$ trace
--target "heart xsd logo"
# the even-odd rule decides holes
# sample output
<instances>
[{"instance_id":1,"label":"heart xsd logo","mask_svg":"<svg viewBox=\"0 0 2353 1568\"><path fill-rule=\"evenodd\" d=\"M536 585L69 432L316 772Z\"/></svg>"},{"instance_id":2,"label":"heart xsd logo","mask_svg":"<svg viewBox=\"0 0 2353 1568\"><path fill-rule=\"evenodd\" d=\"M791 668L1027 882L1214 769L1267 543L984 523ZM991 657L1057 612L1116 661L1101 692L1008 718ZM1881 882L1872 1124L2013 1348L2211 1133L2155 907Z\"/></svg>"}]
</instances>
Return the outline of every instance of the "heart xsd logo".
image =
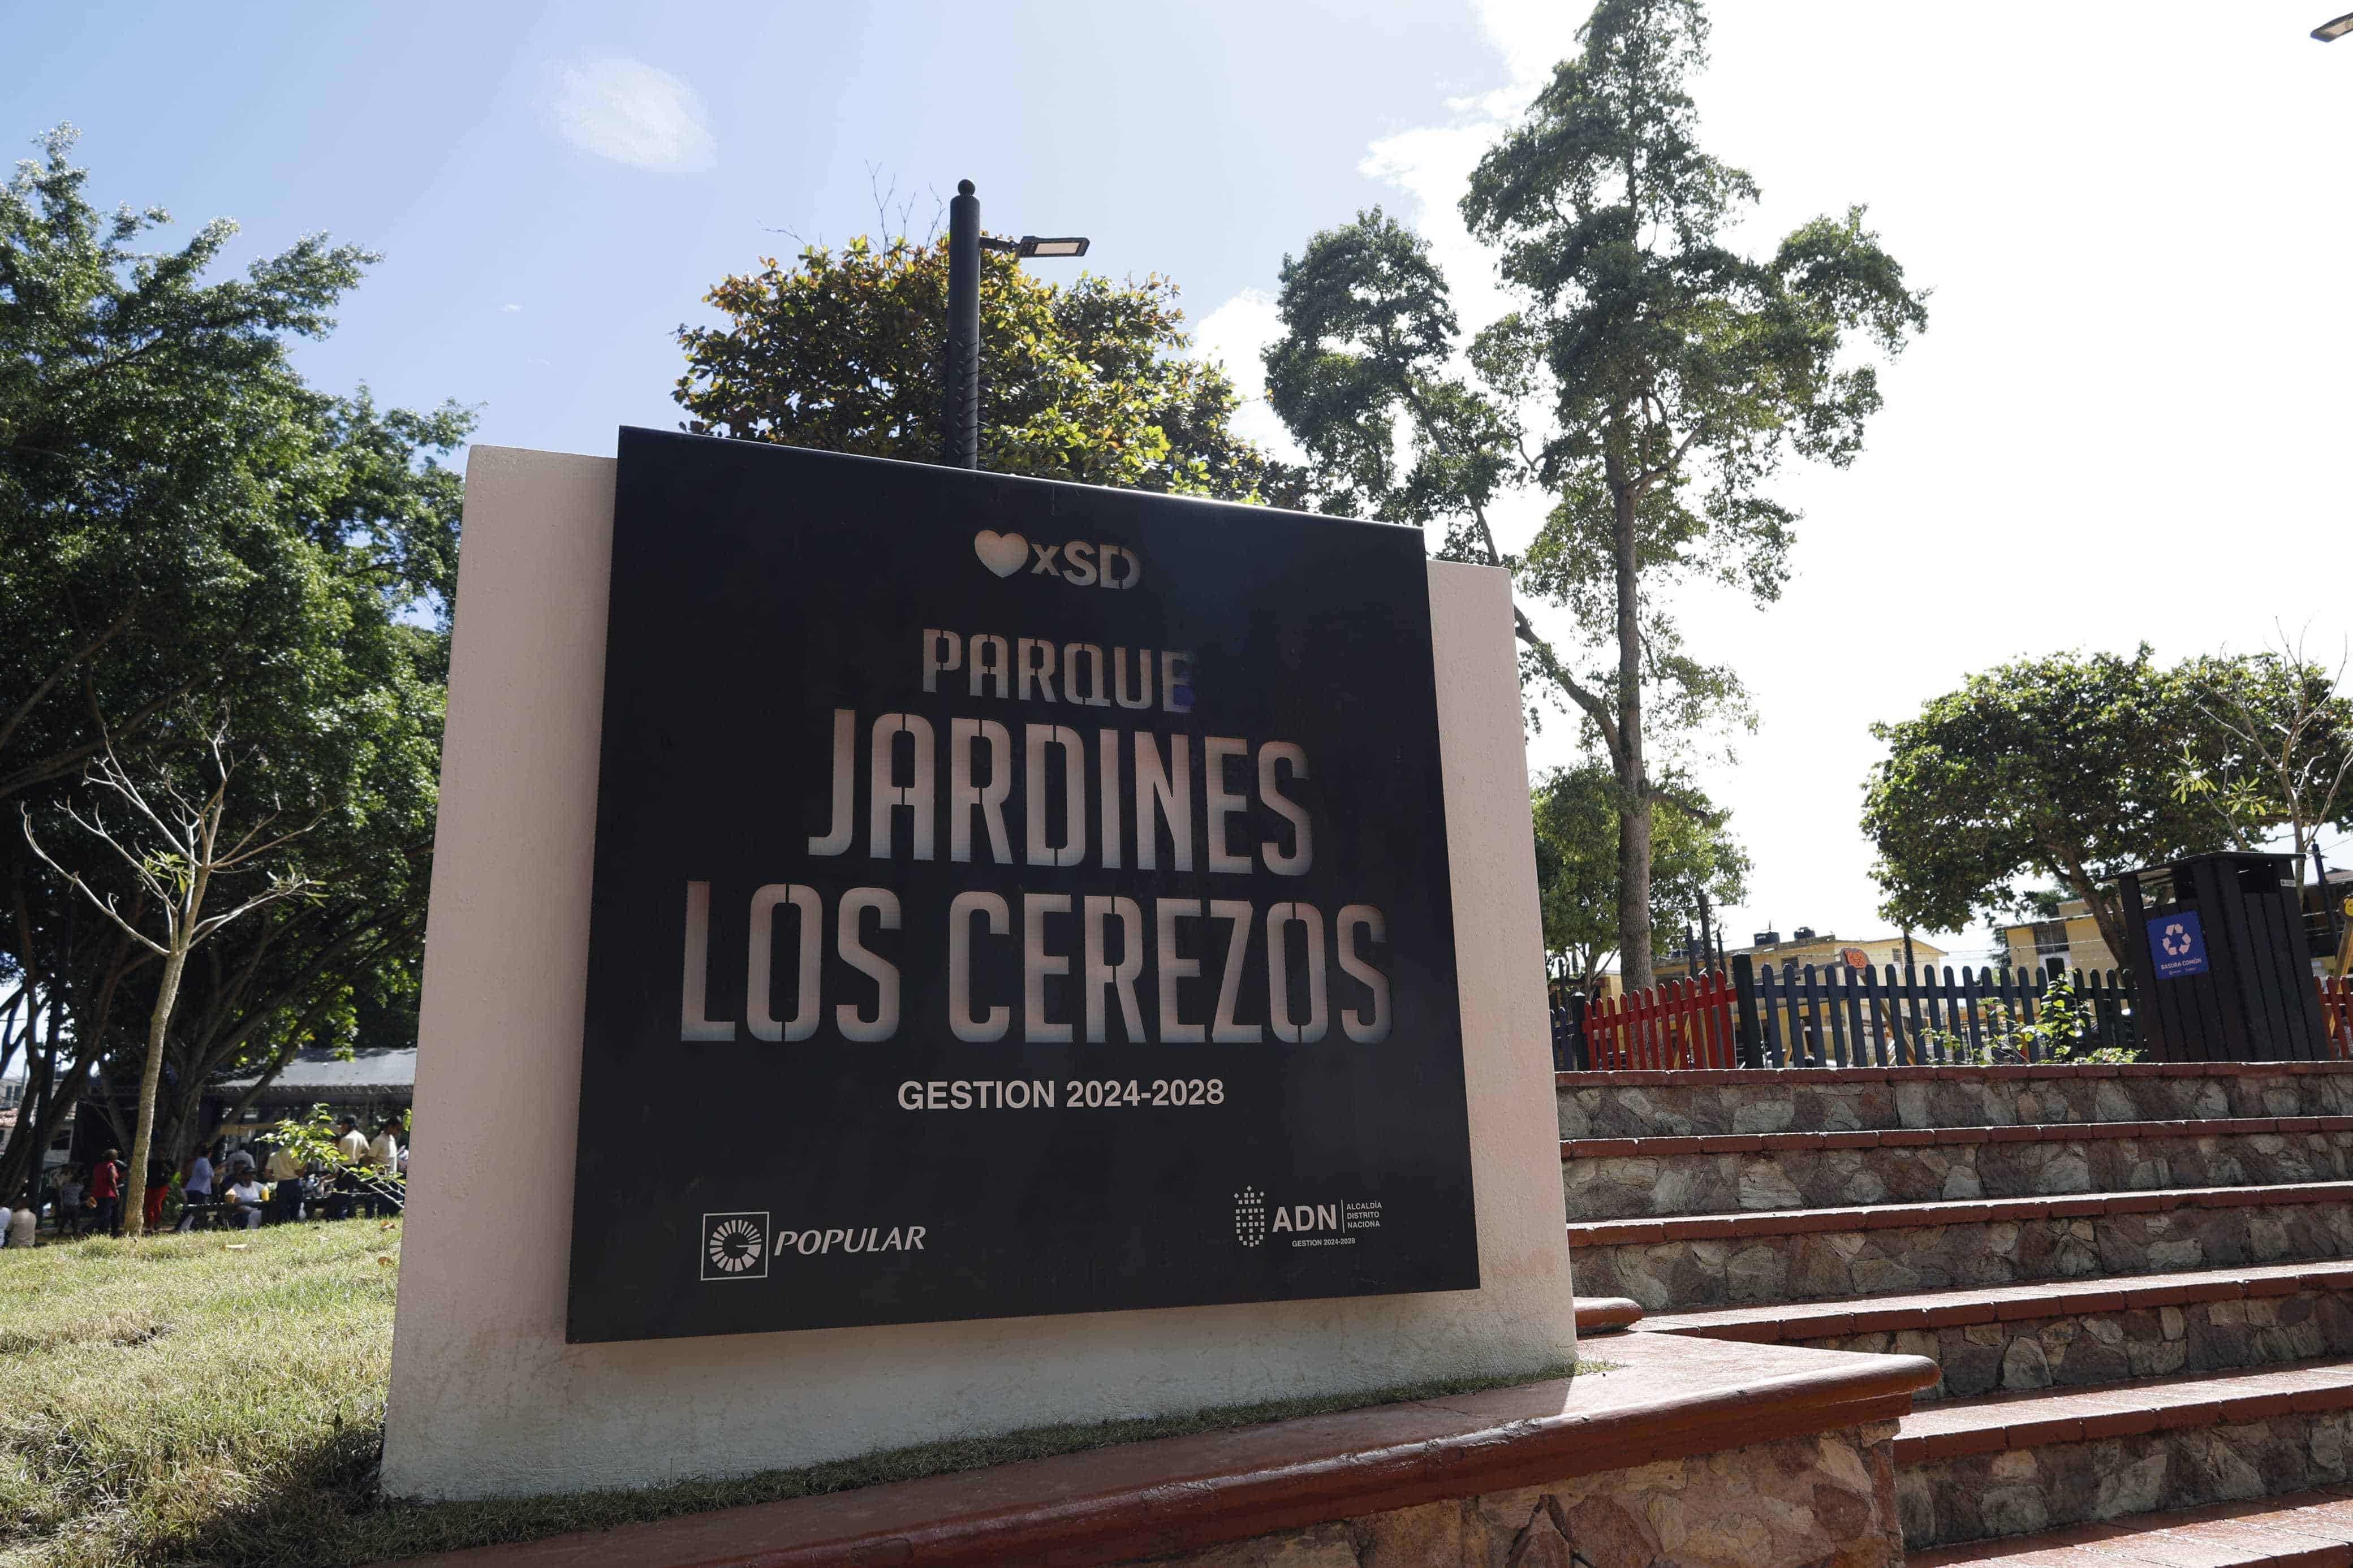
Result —
<instances>
[{"instance_id":1,"label":"heart xsd logo","mask_svg":"<svg viewBox=\"0 0 2353 1568\"><path fill-rule=\"evenodd\" d=\"M1140 583L1144 563L1134 552L1112 543L1077 541L1057 545L1033 544L1019 534L982 530L974 536L973 548L980 562L1000 578L1010 577L1029 563L1029 574L1050 574L1077 586L1098 586L1115 590L1133 588Z\"/></svg>"},{"instance_id":2,"label":"heart xsd logo","mask_svg":"<svg viewBox=\"0 0 2353 1568\"><path fill-rule=\"evenodd\" d=\"M1029 551L1026 540L1018 533L1000 534L992 531L982 531L974 537L974 550L979 560L999 577L1007 577L1020 570L1029 558Z\"/></svg>"}]
</instances>

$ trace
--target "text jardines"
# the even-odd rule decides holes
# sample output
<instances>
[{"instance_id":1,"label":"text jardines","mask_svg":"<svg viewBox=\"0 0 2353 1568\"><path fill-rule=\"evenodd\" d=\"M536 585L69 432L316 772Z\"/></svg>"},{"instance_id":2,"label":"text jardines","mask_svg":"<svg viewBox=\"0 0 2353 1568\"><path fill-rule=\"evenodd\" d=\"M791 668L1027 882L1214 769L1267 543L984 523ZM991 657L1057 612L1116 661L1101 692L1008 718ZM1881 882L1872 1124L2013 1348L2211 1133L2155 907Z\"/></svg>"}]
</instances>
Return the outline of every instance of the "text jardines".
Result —
<instances>
[{"instance_id":1,"label":"text jardines","mask_svg":"<svg viewBox=\"0 0 2353 1568\"><path fill-rule=\"evenodd\" d=\"M1071 709L1040 721L836 709L831 717L829 829L807 840L808 856L1063 868L1303 878L1315 862L1315 824L1306 805L1311 760L1296 742L1129 728L1148 714L1190 714L1195 702L1189 654L925 629L922 636L923 690ZM1378 951L1388 936L1382 910L1358 901L1327 910L1310 901L974 889L955 893L937 917L947 921L947 1028L958 1041L1085 1042L1193 1043L1320 1042L1335 1027L1352 1043L1377 1044L1390 1033L1392 1001ZM772 882L752 891L744 924L744 1017L712 1017L712 883L695 879L685 885L681 1039L791 1042L829 1034L856 1044L892 1041L902 1027L902 973L881 933L900 931L912 914L891 887L858 887L832 898L805 883ZM976 996L976 959L994 942L1018 955L1018 994ZM828 997L828 950L860 979ZM1242 994L1246 967L1264 973L1263 994ZM1008 809L1018 776L1021 806Z\"/></svg>"}]
</instances>

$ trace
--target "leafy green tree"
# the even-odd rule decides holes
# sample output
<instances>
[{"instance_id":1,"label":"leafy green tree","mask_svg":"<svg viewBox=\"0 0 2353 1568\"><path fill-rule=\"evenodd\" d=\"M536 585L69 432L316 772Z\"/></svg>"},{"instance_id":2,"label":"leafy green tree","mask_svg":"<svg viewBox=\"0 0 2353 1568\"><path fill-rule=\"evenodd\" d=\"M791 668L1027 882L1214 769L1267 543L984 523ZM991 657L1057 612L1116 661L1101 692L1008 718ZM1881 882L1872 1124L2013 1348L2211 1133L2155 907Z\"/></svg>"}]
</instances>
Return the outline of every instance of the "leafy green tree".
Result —
<instances>
[{"instance_id":1,"label":"leafy green tree","mask_svg":"<svg viewBox=\"0 0 2353 1568\"><path fill-rule=\"evenodd\" d=\"M2306 657L2301 647L2284 637L2281 648L2253 655L2211 657L2186 661L2173 676L2198 715L2197 733L2183 743L2175 799L2205 807L2237 847L2253 850L2284 828L2301 877L2309 852L2324 826L2353 827L2353 699L2342 690L2343 665L2334 670Z\"/></svg>"},{"instance_id":2,"label":"leafy green tree","mask_svg":"<svg viewBox=\"0 0 2353 1568\"><path fill-rule=\"evenodd\" d=\"M2209 809L2176 791L2183 745L2196 742L2202 721L2189 686L2156 665L2146 644L2132 657L2069 654L2015 662L1969 678L1960 690L1932 699L1915 719L1872 727L1888 751L1870 779L1862 826L1876 847L1885 915L1908 926L1948 930L2030 905L2027 879L2056 884L2088 905L2112 953L2128 953L2116 879L2124 870L2226 847L2232 835Z\"/></svg>"},{"instance_id":3,"label":"leafy green tree","mask_svg":"<svg viewBox=\"0 0 2353 1568\"><path fill-rule=\"evenodd\" d=\"M1546 951L1588 984L1619 952L1618 814L1622 797L1612 768L1604 763L1589 762L1541 775L1533 792L1539 895ZM1718 909L1744 899L1750 859L1727 830L1727 816L1696 788L1671 777L1656 786L1651 903L1652 928L1678 931L1697 923L1701 892Z\"/></svg>"},{"instance_id":4,"label":"leafy green tree","mask_svg":"<svg viewBox=\"0 0 2353 1568\"><path fill-rule=\"evenodd\" d=\"M0 1195L22 1189L35 1152L94 1087L138 1081L164 962L90 908L69 879L74 875L134 921L153 921L134 868L67 820L92 803L87 770L111 754L141 784L185 776L220 712L267 761L239 776L311 829L300 842L320 899L259 911L231 929L249 973L238 994L261 1018L220 1016L202 948L182 972L203 981L165 1041L164 1064L196 1068L195 1024L276 1047L322 996L376 992L414 963L428 857L461 481L441 460L465 438L471 417L455 405L418 415L310 389L288 362L290 341L329 331L332 305L374 258L314 238L254 264L242 278L208 277L235 227L213 222L175 250L144 252L140 238L170 220L160 209L96 209L60 128L0 191L0 960L40 1002L48 1023L29 1048L36 1112L0 1154ZM376 951L358 940L322 958L300 932L343 929L356 901L401 906L385 929L408 931L406 947ZM27 820L63 873L35 856L20 824Z\"/></svg>"},{"instance_id":5,"label":"leafy green tree","mask_svg":"<svg viewBox=\"0 0 2353 1568\"><path fill-rule=\"evenodd\" d=\"M1481 160L1461 205L1472 235L1495 247L1500 275L1520 307L1463 344L1446 284L1423 243L1376 208L1284 260L1279 304L1286 335L1267 352L1271 403L1304 447L1324 510L1444 529L1443 555L1510 568L1524 597L1571 611L1580 646L1562 649L1516 613L1525 675L1578 713L1612 763L1619 792L1618 940L1630 985L1651 980L1656 737L1746 710L1736 677L1686 654L1667 601L1674 584L1695 577L1727 584L1769 604L1785 580L1796 514L1765 491L1788 454L1846 466L1882 400L1873 367L1850 352L1861 342L1891 355L1926 324L1925 302L1863 224L1862 208L1807 223L1765 258L1746 257L1721 237L1758 194L1751 177L1701 151L1686 79L1704 63L1707 23L1699 0L1602 0L1521 123ZM1532 486L1553 501L1541 531L1524 552L1502 550L1491 517L1500 498Z\"/></svg>"},{"instance_id":6,"label":"leafy green tree","mask_svg":"<svg viewBox=\"0 0 2353 1568\"><path fill-rule=\"evenodd\" d=\"M1067 288L1035 278L1011 255L984 250L981 272L982 467L995 471L1157 491L1289 504L1298 499L1298 479L1229 428L1238 397L1223 368L1178 356L1188 344L1174 283L1156 277L1124 284L1085 273ZM675 389L691 431L916 461L937 461L948 265L945 242L875 245L861 237L839 251L807 246L790 267L765 258L759 272L723 279L705 298L730 319L726 327L680 327L689 367Z\"/></svg>"}]
</instances>

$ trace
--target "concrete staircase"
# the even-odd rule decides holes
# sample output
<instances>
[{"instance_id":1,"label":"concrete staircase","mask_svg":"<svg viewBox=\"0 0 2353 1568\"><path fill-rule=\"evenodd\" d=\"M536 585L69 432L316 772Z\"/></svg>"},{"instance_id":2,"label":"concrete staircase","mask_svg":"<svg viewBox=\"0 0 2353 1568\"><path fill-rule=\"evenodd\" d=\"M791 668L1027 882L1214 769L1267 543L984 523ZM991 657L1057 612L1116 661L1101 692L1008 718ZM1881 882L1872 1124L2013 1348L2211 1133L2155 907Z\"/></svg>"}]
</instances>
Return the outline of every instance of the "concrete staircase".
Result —
<instances>
[{"instance_id":1,"label":"concrete staircase","mask_svg":"<svg viewBox=\"0 0 2353 1568\"><path fill-rule=\"evenodd\" d=\"M2353 1062L1562 1074L1557 1081L1570 1245L1579 1296L1630 1297L1645 1313L1632 1331L1924 1355L1943 1373L1900 1424L1894 1458L1911 1563L2080 1568L2148 1563L2183 1568L2353 1562Z\"/></svg>"}]
</instances>

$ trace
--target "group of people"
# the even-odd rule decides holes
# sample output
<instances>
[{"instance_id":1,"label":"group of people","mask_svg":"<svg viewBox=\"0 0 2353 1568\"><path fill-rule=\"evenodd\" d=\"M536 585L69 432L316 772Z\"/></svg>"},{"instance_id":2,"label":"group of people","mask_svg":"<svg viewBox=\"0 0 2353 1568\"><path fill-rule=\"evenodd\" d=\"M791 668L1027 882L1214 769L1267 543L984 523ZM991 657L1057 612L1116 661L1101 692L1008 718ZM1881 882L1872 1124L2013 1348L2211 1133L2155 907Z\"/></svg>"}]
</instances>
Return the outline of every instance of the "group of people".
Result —
<instances>
[{"instance_id":1,"label":"group of people","mask_svg":"<svg viewBox=\"0 0 2353 1568\"><path fill-rule=\"evenodd\" d=\"M333 1160L306 1162L284 1142L270 1147L259 1165L251 1151L217 1141L193 1152L176 1174L180 1209L176 1228L188 1232L200 1221L248 1229L309 1217L336 1219L400 1214L409 1158L396 1120L384 1120L372 1138L348 1115L338 1121ZM13 1210L0 1202L0 1247L33 1246L43 1210L54 1210L56 1239L121 1233L129 1172L119 1150L110 1148L89 1168L68 1164L45 1174L31 1203ZM151 1162L144 1194L145 1230L162 1229L165 1209L174 1191L174 1173L164 1162Z\"/></svg>"}]
</instances>

